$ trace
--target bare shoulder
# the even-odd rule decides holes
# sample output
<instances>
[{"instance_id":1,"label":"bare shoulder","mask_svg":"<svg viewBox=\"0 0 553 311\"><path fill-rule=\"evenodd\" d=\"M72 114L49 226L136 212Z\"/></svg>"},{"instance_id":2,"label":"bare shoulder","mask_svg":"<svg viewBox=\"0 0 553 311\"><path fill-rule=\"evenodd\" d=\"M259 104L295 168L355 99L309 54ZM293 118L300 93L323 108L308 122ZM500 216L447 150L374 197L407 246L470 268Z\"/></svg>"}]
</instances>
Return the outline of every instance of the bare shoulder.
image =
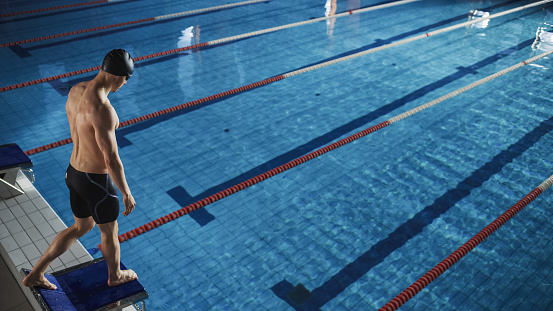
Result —
<instances>
[{"instance_id":1,"label":"bare shoulder","mask_svg":"<svg viewBox=\"0 0 553 311\"><path fill-rule=\"evenodd\" d=\"M67 107L68 113L72 112L75 116L80 115L82 122L90 124L95 128L103 132L113 130L117 127L119 121L116 112L106 95L102 93L101 89L92 81L86 81L77 84L71 88L68 98Z\"/></svg>"},{"instance_id":2,"label":"bare shoulder","mask_svg":"<svg viewBox=\"0 0 553 311\"><path fill-rule=\"evenodd\" d=\"M71 88L69 93L68 96L70 98L83 95L87 88L87 82L80 82Z\"/></svg>"},{"instance_id":3,"label":"bare shoulder","mask_svg":"<svg viewBox=\"0 0 553 311\"><path fill-rule=\"evenodd\" d=\"M98 103L99 104L95 105L94 122L98 127L106 129L113 129L117 128L119 121L118 117L114 108L110 103L109 99L105 98L99 98Z\"/></svg>"},{"instance_id":4,"label":"bare shoulder","mask_svg":"<svg viewBox=\"0 0 553 311\"><path fill-rule=\"evenodd\" d=\"M89 88L90 81L84 81L86 82L81 82L72 87L69 92L66 107L71 110L77 112L75 111L79 111L86 110L86 105L81 105L84 101L87 105L89 101L88 98L90 93L90 86Z\"/></svg>"}]
</instances>

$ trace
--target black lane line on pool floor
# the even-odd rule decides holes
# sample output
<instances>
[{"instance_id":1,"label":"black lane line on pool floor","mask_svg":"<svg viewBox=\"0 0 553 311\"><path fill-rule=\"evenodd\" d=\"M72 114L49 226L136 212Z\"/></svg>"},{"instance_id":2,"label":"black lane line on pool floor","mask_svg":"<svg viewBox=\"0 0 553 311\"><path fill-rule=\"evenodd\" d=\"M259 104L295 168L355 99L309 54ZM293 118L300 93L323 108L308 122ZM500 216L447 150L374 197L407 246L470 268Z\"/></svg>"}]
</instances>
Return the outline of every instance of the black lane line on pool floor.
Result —
<instances>
[{"instance_id":1,"label":"black lane line on pool floor","mask_svg":"<svg viewBox=\"0 0 553 311\"><path fill-rule=\"evenodd\" d=\"M166 192L172 199L176 201L179 206L187 206L192 203L197 201L181 186L178 186ZM204 208L200 208L196 210L189 213L190 217L198 223L202 227L206 225L216 218L213 215L209 213L205 206Z\"/></svg>"},{"instance_id":2,"label":"black lane line on pool floor","mask_svg":"<svg viewBox=\"0 0 553 311\"><path fill-rule=\"evenodd\" d=\"M536 143L545 135L553 131L553 117L543 121L535 128L509 147L498 154L491 160L475 171L454 188L449 190L443 195L435 200L433 204L426 207L406 222L401 225L385 239L378 242L366 252L349 264L318 288L310 291L301 283L295 286L285 280L275 285L271 289L275 294L297 310L317 310L344 291L347 287L355 282L390 255L394 251L406 244L410 239L418 235L427 226L464 198L470 195L471 191L478 188L493 176L498 173L508 164L521 155Z\"/></svg>"}]
</instances>

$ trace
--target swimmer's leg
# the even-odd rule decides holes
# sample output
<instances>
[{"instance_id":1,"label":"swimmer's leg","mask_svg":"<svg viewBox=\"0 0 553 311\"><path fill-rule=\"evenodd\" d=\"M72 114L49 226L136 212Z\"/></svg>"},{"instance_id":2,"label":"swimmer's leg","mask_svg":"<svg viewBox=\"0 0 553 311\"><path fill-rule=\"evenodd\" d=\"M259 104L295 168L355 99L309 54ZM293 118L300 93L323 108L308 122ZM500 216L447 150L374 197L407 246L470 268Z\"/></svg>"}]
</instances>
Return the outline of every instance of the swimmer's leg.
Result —
<instances>
[{"instance_id":1,"label":"swimmer's leg","mask_svg":"<svg viewBox=\"0 0 553 311\"><path fill-rule=\"evenodd\" d=\"M108 270L109 274L108 283L109 286L117 286L137 279L136 273L132 270L120 270L120 246L118 238L118 224L116 220L105 224L97 224L97 225L101 232L102 252L108 266Z\"/></svg>"},{"instance_id":2,"label":"swimmer's leg","mask_svg":"<svg viewBox=\"0 0 553 311\"><path fill-rule=\"evenodd\" d=\"M94 228L95 223L92 217L82 218L78 218L74 216L75 223L71 226L59 233L29 274L23 279L22 284L28 287L36 286L48 289L56 289L55 285L51 283L44 277L44 273L49 265L58 257L68 250L75 241Z\"/></svg>"}]
</instances>

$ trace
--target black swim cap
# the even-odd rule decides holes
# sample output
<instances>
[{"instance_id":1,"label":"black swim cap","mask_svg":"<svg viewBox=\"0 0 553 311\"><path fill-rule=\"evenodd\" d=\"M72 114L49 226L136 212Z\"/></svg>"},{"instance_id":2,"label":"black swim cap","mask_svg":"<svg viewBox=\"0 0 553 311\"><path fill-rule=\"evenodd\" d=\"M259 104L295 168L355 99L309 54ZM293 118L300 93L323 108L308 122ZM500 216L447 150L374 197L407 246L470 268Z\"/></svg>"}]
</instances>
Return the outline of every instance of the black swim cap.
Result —
<instances>
[{"instance_id":1,"label":"black swim cap","mask_svg":"<svg viewBox=\"0 0 553 311\"><path fill-rule=\"evenodd\" d=\"M134 64L132 59L129 53L122 49L114 49L107 54L104 59L101 69L111 74L118 76L126 76L127 81L132 74L134 70Z\"/></svg>"}]
</instances>

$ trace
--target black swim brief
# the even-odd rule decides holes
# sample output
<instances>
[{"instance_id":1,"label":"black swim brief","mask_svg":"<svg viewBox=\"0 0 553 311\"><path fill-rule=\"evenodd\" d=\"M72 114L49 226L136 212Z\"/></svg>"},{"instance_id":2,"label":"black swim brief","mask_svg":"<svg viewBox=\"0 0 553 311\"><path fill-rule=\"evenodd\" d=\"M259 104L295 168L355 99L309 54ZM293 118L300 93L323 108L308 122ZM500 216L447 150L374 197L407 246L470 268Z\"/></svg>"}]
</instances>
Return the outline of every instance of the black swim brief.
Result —
<instances>
[{"instance_id":1,"label":"black swim brief","mask_svg":"<svg viewBox=\"0 0 553 311\"><path fill-rule=\"evenodd\" d=\"M70 202L73 213L77 218L86 218L92 216L94 220L97 224L103 224L115 221L119 213L119 202L116 187L108 174L95 174L80 172L69 165L66 174L66 184L70 191Z\"/></svg>"}]
</instances>

